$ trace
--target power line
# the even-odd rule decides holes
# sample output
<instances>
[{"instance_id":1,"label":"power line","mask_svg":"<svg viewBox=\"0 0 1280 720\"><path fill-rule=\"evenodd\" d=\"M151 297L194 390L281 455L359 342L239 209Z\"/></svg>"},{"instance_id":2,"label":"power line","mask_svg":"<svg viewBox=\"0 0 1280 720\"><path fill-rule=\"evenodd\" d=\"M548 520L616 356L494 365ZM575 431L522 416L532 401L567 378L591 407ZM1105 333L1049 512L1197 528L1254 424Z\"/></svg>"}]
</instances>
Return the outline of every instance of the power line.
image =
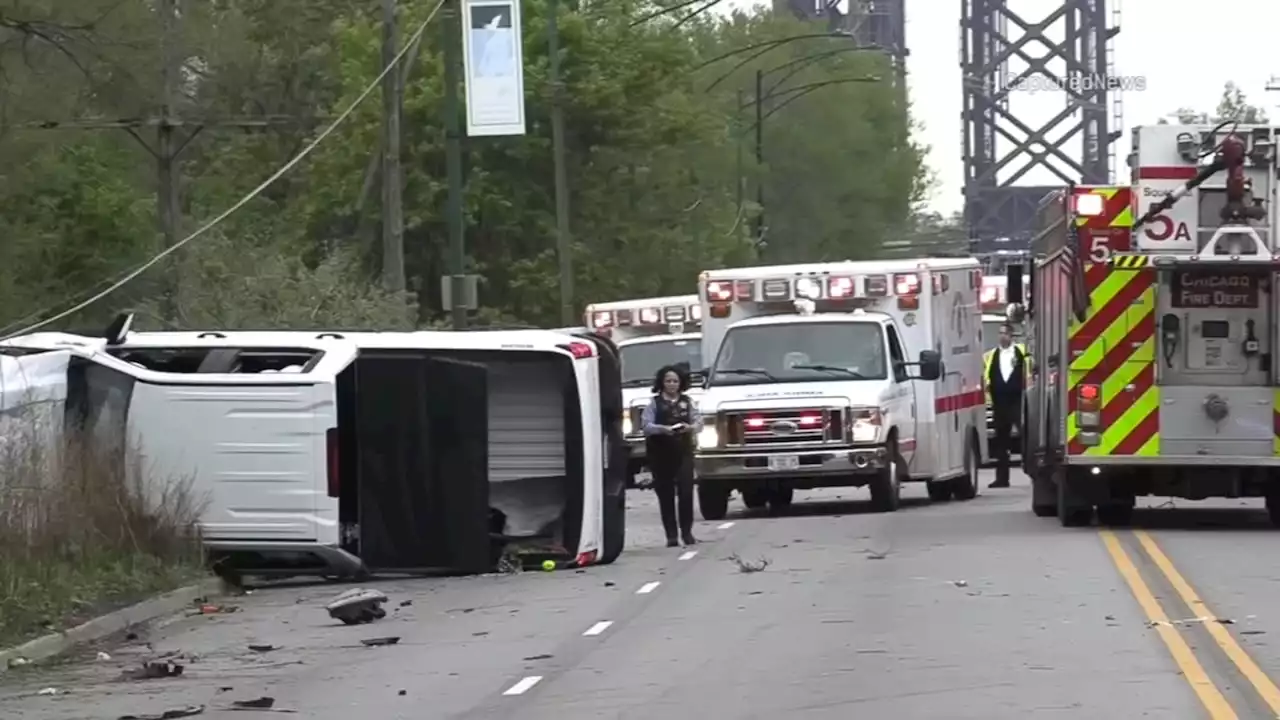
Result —
<instances>
[{"instance_id":1,"label":"power line","mask_svg":"<svg viewBox=\"0 0 1280 720\"><path fill-rule=\"evenodd\" d=\"M100 292L70 308L0 339L2 341L32 332L77 313L118 290L186 245L204 234L254 199L308 156L346 120L369 95L379 88L384 78L397 67L402 59L418 41L445 2L439 0L428 16L420 25L395 57L344 111L292 159L230 207L186 237L163 250Z\"/></svg>"}]
</instances>

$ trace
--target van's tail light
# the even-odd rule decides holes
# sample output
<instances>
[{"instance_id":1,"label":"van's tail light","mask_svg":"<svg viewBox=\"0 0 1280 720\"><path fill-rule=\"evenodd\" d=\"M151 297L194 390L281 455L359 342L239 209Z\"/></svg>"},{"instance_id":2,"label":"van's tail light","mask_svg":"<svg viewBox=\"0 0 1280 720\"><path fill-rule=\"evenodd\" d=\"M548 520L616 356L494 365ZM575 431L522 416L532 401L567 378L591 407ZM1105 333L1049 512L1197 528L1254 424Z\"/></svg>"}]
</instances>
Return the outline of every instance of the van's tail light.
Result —
<instances>
[{"instance_id":1,"label":"van's tail light","mask_svg":"<svg viewBox=\"0 0 1280 720\"><path fill-rule=\"evenodd\" d=\"M1077 409L1076 418L1078 427L1083 430L1097 431L1100 426L1100 411L1102 402L1100 385L1086 384L1080 386L1077 390Z\"/></svg>"},{"instance_id":2,"label":"van's tail light","mask_svg":"<svg viewBox=\"0 0 1280 720\"><path fill-rule=\"evenodd\" d=\"M338 498L340 494L340 473L339 434L337 428L332 428L326 431L326 460L328 497Z\"/></svg>"},{"instance_id":3,"label":"van's tail light","mask_svg":"<svg viewBox=\"0 0 1280 720\"><path fill-rule=\"evenodd\" d=\"M595 355L591 344L579 342L570 342L570 343L559 345L556 347L569 351L575 359L581 359L590 358Z\"/></svg>"}]
</instances>

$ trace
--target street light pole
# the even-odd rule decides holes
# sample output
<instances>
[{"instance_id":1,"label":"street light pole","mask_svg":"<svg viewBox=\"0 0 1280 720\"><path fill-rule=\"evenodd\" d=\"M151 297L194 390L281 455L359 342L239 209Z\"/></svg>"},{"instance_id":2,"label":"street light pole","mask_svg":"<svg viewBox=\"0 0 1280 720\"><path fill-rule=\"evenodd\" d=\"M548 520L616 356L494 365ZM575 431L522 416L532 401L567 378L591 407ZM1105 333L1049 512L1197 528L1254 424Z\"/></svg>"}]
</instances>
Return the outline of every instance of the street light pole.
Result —
<instances>
[{"instance_id":1,"label":"street light pole","mask_svg":"<svg viewBox=\"0 0 1280 720\"><path fill-rule=\"evenodd\" d=\"M460 0L445 0L443 30L444 96L445 129L446 133L447 218L450 251L452 307L452 323L455 330L465 329L468 322L464 284L466 258L463 219L462 193L463 189L458 97L461 27Z\"/></svg>"},{"instance_id":2,"label":"street light pole","mask_svg":"<svg viewBox=\"0 0 1280 720\"><path fill-rule=\"evenodd\" d=\"M558 29L559 0L550 0L548 26L549 78L552 94L551 103L551 125L553 141L554 185L557 236L556 243L559 266L560 302L560 319L564 326L574 325L572 245L569 222L569 193L567 179L563 99L564 93L561 71Z\"/></svg>"},{"instance_id":3,"label":"street light pole","mask_svg":"<svg viewBox=\"0 0 1280 720\"><path fill-rule=\"evenodd\" d=\"M764 202L763 176L758 169L763 167L764 160L763 145L763 71L757 69L755 81L755 149L757 168L757 180L756 184L758 211L755 223L756 227L756 242L758 251L764 247L765 220Z\"/></svg>"}]
</instances>

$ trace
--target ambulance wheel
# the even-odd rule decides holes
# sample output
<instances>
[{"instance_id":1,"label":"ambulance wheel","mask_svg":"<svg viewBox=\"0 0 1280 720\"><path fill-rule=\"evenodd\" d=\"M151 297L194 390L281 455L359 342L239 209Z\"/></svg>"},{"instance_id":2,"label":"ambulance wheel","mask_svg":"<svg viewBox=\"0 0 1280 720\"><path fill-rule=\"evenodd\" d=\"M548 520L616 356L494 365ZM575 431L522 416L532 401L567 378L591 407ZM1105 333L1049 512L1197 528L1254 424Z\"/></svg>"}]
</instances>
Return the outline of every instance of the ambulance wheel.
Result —
<instances>
[{"instance_id":1,"label":"ambulance wheel","mask_svg":"<svg viewBox=\"0 0 1280 720\"><path fill-rule=\"evenodd\" d=\"M626 535L626 494L625 490L618 494L616 499L606 496L602 515L603 531L603 551L598 564L607 565L613 563L622 553L625 545Z\"/></svg>"},{"instance_id":2,"label":"ambulance wheel","mask_svg":"<svg viewBox=\"0 0 1280 720\"><path fill-rule=\"evenodd\" d=\"M966 445L964 456L964 466L965 474L951 481L955 498L962 501L974 499L978 495L980 481L979 474L980 452L978 441L975 434L971 433Z\"/></svg>"},{"instance_id":3,"label":"ambulance wheel","mask_svg":"<svg viewBox=\"0 0 1280 720\"><path fill-rule=\"evenodd\" d=\"M899 509L900 503L900 494L899 455L895 441L890 442L887 455L889 459L885 467L879 471L870 484L872 505L876 512L893 512Z\"/></svg>"},{"instance_id":4,"label":"ambulance wheel","mask_svg":"<svg viewBox=\"0 0 1280 720\"><path fill-rule=\"evenodd\" d=\"M716 482L700 481L697 488L698 500L701 515L704 520L711 521L723 520L727 515L731 489Z\"/></svg>"},{"instance_id":5,"label":"ambulance wheel","mask_svg":"<svg viewBox=\"0 0 1280 720\"><path fill-rule=\"evenodd\" d=\"M777 515L781 514L791 507L795 491L791 488L777 488L769 492L768 497L769 510L771 514Z\"/></svg>"},{"instance_id":6,"label":"ambulance wheel","mask_svg":"<svg viewBox=\"0 0 1280 720\"><path fill-rule=\"evenodd\" d=\"M755 489L751 490L744 490L740 492L743 503L749 510L757 510L765 508L768 504L769 500L769 496L767 491L763 489Z\"/></svg>"},{"instance_id":7,"label":"ambulance wheel","mask_svg":"<svg viewBox=\"0 0 1280 720\"><path fill-rule=\"evenodd\" d=\"M954 488L950 481L928 481L927 486L929 499L933 502L945 502L952 499L954 492Z\"/></svg>"}]
</instances>

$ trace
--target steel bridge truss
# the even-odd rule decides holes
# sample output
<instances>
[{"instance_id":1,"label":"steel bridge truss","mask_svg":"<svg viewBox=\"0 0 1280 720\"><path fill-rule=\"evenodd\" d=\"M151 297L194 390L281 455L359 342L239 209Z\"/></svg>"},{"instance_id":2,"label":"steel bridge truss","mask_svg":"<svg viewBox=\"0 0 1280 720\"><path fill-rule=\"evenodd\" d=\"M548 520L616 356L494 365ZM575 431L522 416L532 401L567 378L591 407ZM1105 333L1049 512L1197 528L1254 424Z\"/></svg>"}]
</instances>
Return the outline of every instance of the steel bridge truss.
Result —
<instances>
[{"instance_id":1,"label":"steel bridge truss","mask_svg":"<svg viewBox=\"0 0 1280 720\"><path fill-rule=\"evenodd\" d=\"M1108 23L1107 0L1061 0L1059 7L1037 22L1028 21L1007 7L1008 0L962 0L961 33L962 108L965 216L975 253L1026 249L1032 235L1037 206L1043 197L1058 186L1025 186L1017 183L1034 170L1047 169L1063 183L1109 183L1116 165L1114 143L1123 124L1119 90L1113 90L1117 77L1112 60L1112 43L1119 30L1117 0ZM1028 88L1030 82L1063 89L1066 96L1066 108L1037 128L1021 121L1010 108L1010 94ZM1013 77L1007 69L1013 57L1026 63L1027 68ZM1050 63L1061 59L1066 73L1051 72ZM1064 149L1075 138L1079 143L1078 157ZM1048 52L1038 57L1032 48L1045 47ZM997 137L1004 151L997 152Z\"/></svg>"}]
</instances>

